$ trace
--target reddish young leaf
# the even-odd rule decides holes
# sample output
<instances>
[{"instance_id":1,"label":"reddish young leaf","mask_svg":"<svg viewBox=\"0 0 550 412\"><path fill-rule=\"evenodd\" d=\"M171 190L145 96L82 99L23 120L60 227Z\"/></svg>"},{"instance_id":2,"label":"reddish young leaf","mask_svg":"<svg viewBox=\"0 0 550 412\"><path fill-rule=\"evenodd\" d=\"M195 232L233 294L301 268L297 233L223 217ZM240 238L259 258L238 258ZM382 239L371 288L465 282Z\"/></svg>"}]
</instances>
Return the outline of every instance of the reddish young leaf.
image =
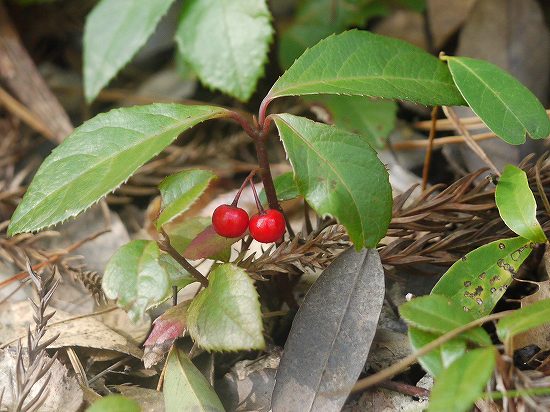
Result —
<instances>
[{"instance_id":1,"label":"reddish young leaf","mask_svg":"<svg viewBox=\"0 0 550 412\"><path fill-rule=\"evenodd\" d=\"M240 240L242 236L238 238L226 238L219 236L211 225L210 225L196 236L190 243L187 248L183 251L182 255L187 259L194 260L205 258L217 259L218 260L227 261L230 256L230 248L232 244Z\"/></svg>"},{"instance_id":2,"label":"reddish young leaf","mask_svg":"<svg viewBox=\"0 0 550 412\"><path fill-rule=\"evenodd\" d=\"M157 318L153 324L153 328L144 344L144 352L143 361L146 368L150 368L161 360L177 338L182 336L187 326L187 310L191 301L188 300L170 308L162 315Z\"/></svg>"}]
</instances>

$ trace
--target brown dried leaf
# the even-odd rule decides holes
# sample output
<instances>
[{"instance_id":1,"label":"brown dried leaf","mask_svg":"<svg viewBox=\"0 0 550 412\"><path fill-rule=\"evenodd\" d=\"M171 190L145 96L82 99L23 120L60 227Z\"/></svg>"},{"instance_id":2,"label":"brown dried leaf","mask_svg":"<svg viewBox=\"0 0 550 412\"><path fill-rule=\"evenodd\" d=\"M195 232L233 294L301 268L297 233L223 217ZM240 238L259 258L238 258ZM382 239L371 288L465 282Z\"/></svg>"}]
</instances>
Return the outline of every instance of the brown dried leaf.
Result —
<instances>
[{"instance_id":1,"label":"brown dried leaf","mask_svg":"<svg viewBox=\"0 0 550 412\"><path fill-rule=\"evenodd\" d=\"M70 320L73 316L61 310L56 310L54 315L49 322L49 326L43 340L49 339L59 333L59 338L48 347L53 349L64 347L78 347L99 349L113 351L130 355L140 359L143 353L139 348L124 337L93 317L87 317ZM22 336L26 336L27 324L33 324L33 312L30 304L25 301L16 303L5 303L0 306L0 311L3 315L0 321L0 334L1 344L4 345Z\"/></svg>"}]
</instances>

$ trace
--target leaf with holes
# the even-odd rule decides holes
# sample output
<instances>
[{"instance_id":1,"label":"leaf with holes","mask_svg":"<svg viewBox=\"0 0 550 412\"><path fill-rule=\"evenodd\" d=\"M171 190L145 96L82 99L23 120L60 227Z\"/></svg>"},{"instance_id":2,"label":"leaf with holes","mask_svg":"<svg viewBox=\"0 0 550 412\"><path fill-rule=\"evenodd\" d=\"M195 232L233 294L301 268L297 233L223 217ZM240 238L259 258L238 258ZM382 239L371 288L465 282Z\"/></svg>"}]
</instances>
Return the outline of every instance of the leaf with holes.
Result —
<instances>
[{"instance_id":1,"label":"leaf with holes","mask_svg":"<svg viewBox=\"0 0 550 412\"><path fill-rule=\"evenodd\" d=\"M439 347L433 350L427 354L419 358L419 363L432 377L436 377L455 360L462 356L466 351L466 341L461 338L455 338L443 344ZM424 331L409 325L408 337L413 351L418 351L424 346L430 343L441 335Z\"/></svg>"},{"instance_id":2,"label":"leaf with holes","mask_svg":"<svg viewBox=\"0 0 550 412\"><path fill-rule=\"evenodd\" d=\"M476 319L471 312L466 312L458 305L455 302L444 296L433 294L431 295L419 297L405 303L399 307L399 312L402 318L410 325L418 329L428 332L441 335L463 326ZM465 332L460 336L472 342L482 345L491 345L491 340L489 336L480 326L478 328Z\"/></svg>"},{"instance_id":3,"label":"leaf with holes","mask_svg":"<svg viewBox=\"0 0 550 412\"><path fill-rule=\"evenodd\" d=\"M532 251L533 243L522 237L498 240L482 246L474 250L453 264L432 289L432 293L447 296L461 305L465 311L471 311L479 317L489 314L503 295L520 266Z\"/></svg>"},{"instance_id":4,"label":"leaf with holes","mask_svg":"<svg viewBox=\"0 0 550 412\"><path fill-rule=\"evenodd\" d=\"M255 90L257 82L262 74L273 32L270 22L271 17L265 0L185 0L176 36L176 40L181 53L205 85L222 91L243 101L247 101Z\"/></svg>"},{"instance_id":5,"label":"leaf with holes","mask_svg":"<svg viewBox=\"0 0 550 412\"><path fill-rule=\"evenodd\" d=\"M184 352L176 347L170 353L166 362L166 369L163 389L166 412L177 411L196 411L223 412L225 411L216 393L203 375L194 365Z\"/></svg>"},{"instance_id":6,"label":"leaf with holes","mask_svg":"<svg viewBox=\"0 0 550 412\"><path fill-rule=\"evenodd\" d=\"M156 155L177 138L184 131L205 120L222 117L228 112L224 109L212 106L188 106L176 104L154 104L145 106L117 109L94 117L75 130L61 145L54 149L42 164L33 179L22 201L12 216L8 234L12 236L18 233L36 231L63 221L78 214L96 202L123 183L142 165Z\"/></svg>"},{"instance_id":7,"label":"leaf with holes","mask_svg":"<svg viewBox=\"0 0 550 412\"><path fill-rule=\"evenodd\" d=\"M381 238L385 235L391 218L392 196L388 173L372 147L363 139L356 135L325 124L317 123L304 118L287 114L278 114L273 117L294 171L294 179L299 191L318 214L334 216L345 227L358 250L364 247L375 247Z\"/></svg>"},{"instance_id":8,"label":"leaf with holes","mask_svg":"<svg viewBox=\"0 0 550 412\"><path fill-rule=\"evenodd\" d=\"M161 212L156 223L157 229L159 229L165 224L171 221L176 217L187 210L204 192L213 178L217 177L211 171L198 169L192 169L190 170L185 170L170 176L164 179L159 186L161 194L162 200Z\"/></svg>"},{"instance_id":9,"label":"leaf with holes","mask_svg":"<svg viewBox=\"0 0 550 412\"><path fill-rule=\"evenodd\" d=\"M428 105L461 105L465 103L454 83L445 64L423 50L401 40L374 34L366 31L353 30L326 38L300 56L294 63L275 83L264 100L264 106L272 100L284 96L316 94L338 94L355 95L407 100Z\"/></svg>"},{"instance_id":10,"label":"leaf with holes","mask_svg":"<svg viewBox=\"0 0 550 412\"><path fill-rule=\"evenodd\" d=\"M455 361L445 370L440 374L432 389L428 409L429 412L446 412L450 411L459 412L465 412L470 410L477 399L481 397L484 388L491 376L495 367L495 349L492 345L491 347L476 349L469 352Z\"/></svg>"},{"instance_id":11,"label":"leaf with holes","mask_svg":"<svg viewBox=\"0 0 550 412\"><path fill-rule=\"evenodd\" d=\"M294 319L277 374L271 405L274 411L340 411L352 388L364 367L377 326L384 297L384 272L376 249L363 250L358 252L351 248L339 256L321 275L308 292Z\"/></svg>"},{"instance_id":12,"label":"leaf with holes","mask_svg":"<svg viewBox=\"0 0 550 412\"><path fill-rule=\"evenodd\" d=\"M252 280L244 270L232 264L223 264L212 271L209 277L209 286L198 294L194 299L189 308L187 321L189 334L199 346L209 351L229 351L259 349L265 348L261 310L258 295Z\"/></svg>"},{"instance_id":13,"label":"leaf with holes","mask_svg":"<svg viewBox=\"0 0 550 412\"><path fill-rule=\"evenodd\" d=\"M126 65L142 46L153 32L161 18L168 10L174 0L159 0L142 2L134 0L101 0L87 16L84 32L84 84L86 100L90 103L124 65Z\"/></svg>"},{"instance_id":14,"label":"leaf with holes","mask_svg":"<svg viewBox=\"0 0 550 412\"><path fill-rule=\"evenodd\" d=\"M507 165L498 181L495 193L495 201L501 217L508 227L517 234L535 243L545 243L547 240L546 236L536 217L537 205L527 179L526 173L517 167L512 165Z\"/></svg>"},{"instance_id":15,"label":"leaf with holes","mask_svg":"<svg viewBox=\"0 0 550 412\"><path fill-rule=\"evenodd\" d=\"M172 294L171 286L175 285L182 287L193 282L193 278L184 270L168 255L161 253L156 242L143 240L134 240L120 248L108 262L102 282L102 286L106 296L110 299L118 299L117 304L129 312L130 317L134 320L139 320L146 309L153 307L165 300Z\"/></svg>"},{"instance_id":16,"label":"leaf with holes","mask_svg":"<svg viewBox=\"0 0 550 412\"><path fill-rule=\"evenodd\" d=\"M288 172L278 176L274 179L274 183L278 200L283 201L290 200L300 196L298 189L294 180L293 174L292 172ZM265 191L263 188L259 196L260 202L264 205L268 204L266 196Z\"/></svg>"},{"instance_id":17,"label":"leaf with holes","mask_svg":"<svg viewBox=\"0 0 550 412\"><path fill-rule=\"evenodd\" d=\"M525 142L526 132L534 139L542 139L550 136L550 120L543 106L533 93L512 76L497 66L487 61L464 57L446 57L454 81L464 98L472 109L495 134L510 144L521 144Z\"/></svg>"}]
</instances>

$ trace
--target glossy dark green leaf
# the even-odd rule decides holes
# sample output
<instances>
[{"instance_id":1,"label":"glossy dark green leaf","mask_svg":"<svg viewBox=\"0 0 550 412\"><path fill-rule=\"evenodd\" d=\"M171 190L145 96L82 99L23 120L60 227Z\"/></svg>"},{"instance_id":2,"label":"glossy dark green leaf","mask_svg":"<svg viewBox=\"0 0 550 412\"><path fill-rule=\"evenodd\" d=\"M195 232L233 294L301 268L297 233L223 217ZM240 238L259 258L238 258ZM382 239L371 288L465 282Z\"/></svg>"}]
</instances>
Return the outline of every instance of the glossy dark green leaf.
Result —
<instances>
[{"instance_id":1,"label":"glossy dark green leaf","mask_svg":"<svg viewBox=\"0 0 550 412\"><path fill-rule=\"evenodd\" d=\"M418 329L435 334L443 334L476 320L471 312L466 312L458 305L455 302L444 296L432 294L427 296L418 297L400 306L399 311L402 318L410 325ZM461 336L466 339L481 345L490 345L491 341L490 336L480 327L463 333Z\"/></svg>"},{"instance_id":2,"label":"glossy dark green leaf","mask_svg":"<svg viewBox=\"0 0 550 412\"><path fill-rule=\"evenodd\" d=\"M277 199L280 201L284 201L293 199L300 196L298 189L294 180L293 174L292 172L288 172L278 176L274 179L274 183L277 195ZM267 205L267 200L266 195L263 188L259 195L260 202L264 205Z\"/></svg>"},{"instance_id":3,"label":"glossy dark green leaf","mask_svg":"<svg viewBox=\"0 0 550 412\"><path fill-rule=\"evenodd\" d=\"M470 410L477 399L481 397L484 388L491 376L495 367L495 348L491 347L476 349L467 353L455 361L445 370L438 376L432 389L428 409L429 412L465 412Z\"/></svg>"},{"instance_id":4,"label":"glossy dark green leaf","mask_svg":"<svg viewBox=\"0 0 550 412\"><path fill-rule=\"evenodd\" d=\"M119 248L108 263L102 281L102 286L106 296L110 299L117 299L117 304L128 312L131 318L135 320L139 319L146 309L153 307L165 300L172 294L171 286L183 287L195 280L184 270L168 255L161 253L155 241L135 240Z\"/></svg>"},{"instance_id":5,"label":"glossy dark green leaf","mask_svg":"<svg viewBox=\"0 0 550 412\"><path fill-rule=\"evenodd\" d=\"M155 225L159 228L187 210L204 192L207 188L212 179L216 178L215 174L208 170L194 169L189 170L185 170L170 176L164 179L159 186L162 199L162 210Z\"/></svg>"},{"instance_id":6,"label":"glossy dark green leaf","mask_svg":"<svg viewBox=\"0 0 550 412\"><path fill-rule=\"evenodd\" d=\"M244 270L232 264L224 264L214 268L209 277L209 286L198 294L194 299L189 308L187 321L189 334L199 346L209 351L228 351L262 349L266 346L263 335L263 326L259 298L253 281Z\"/></svg>"},{"instance_id":7,"label":"glossy dark green leaf","mask_svg":"<svg viewBox=\"0 0 550 412\"><path fill-rule=\"evenodd\" d=\"M366 141L358 136L331 126L288 114L280 114L273 117L295 173L294 179L299 191L318 214L334 216L347 230L357 249L365 247L373 248L386 233L391 218L392 196L388 173L376 153Z\"/></svg>"},{"instance_id":8,"label":"glossy dark green leaf","mask_svg":"<svg viewBox=\"0 0 550 412\"><path fill-rule=\"evenodd\" d=\"M544 243L548 240L536 217L537 207L536 201L528 183L527 177L525 172L517 167L512 165L507 165L499 179L496 189L495 196L496 204L502 219L510 229L519 235L535 243Z\"/></svg>"},{"instance_id":9,"label":"glossy dark green leaf","mask_svg":"<svg viewBox=\"0 0 550 412\"><path fill-rule=\"evenodd\" d=\"M330 121L339 128L347 130L360 135L374 148L382 150L385 146L387 137L395 127L397 116L397 104L389 100L378 100L360 96L324 95L319 96L308 97L307 100L323 106L327 111L330 117Z\"/></svg>"},{"instance_id":10,"label":"glossy dark green leaf","mask_svg":"<svg viewBox=\"0 0 550 412\"><path fill-rule=\"evenodd\" d=\"M84 32L84 84L86 100L90 103L116 74L121 68L125 66L143 45L153 32L159 21L166 12L174 0L158 0L150 1L128 0L101 0L87 16Z\"/></svg>"},{"instance_id":11,"label":"glossy dark green leaf","mask_svg":"<svg viewBox=\"0 0 550 412\"><path fill-rule=\"evenodd\" d=\"M486 61L464 57L446 57L455 83L466 101L472 109L494 133L507 142L513 144L520 144L524 142L526 133L535 139L547 138L550 134L550 121L543 106L533 93L512 76L497 66Z\"/></svg>"},{"instance_id":12,"label":"glossy dark green leaf","mask_svg":"<svg viewBox=\"0 0 550 412\"><path fill-rule=\"evenodd\" d=\"M273 32L270 22L271 17L265 0L185 0L176 38L181 53L205 85L222 91L244 101L248 100L254 91L258 80L262 75Z\"/></svg>"},{"instance_id":13,"label":"glossy dark green leaf","mask_svg":"<svg viewBox=\"0 0 550 412\"><path fill-rule=\"evenodd\" d=\"M188 106L176 104L155 104L118 109L94 117L75 130L61 145L54 149L39 168L24 197L12 217L8 232L11 236L19 233L36 231L63 221L80 213L124 182L142 165L160 152L173 141L184 131L205 120L224 116L226 109L210 106Z\"/></svg>"},{"instance_id":14,"label":"glossy dark green leaf","mask_svg":"<svg viewBox=\"0 0 550 412\"><path fill-rule=\"evenodd\" d=\"M432 293L447 296L462 306L465 311L471 311L479 317L489 314L500 299L512 281L518 269L531 252L534 245L529 241L521 237L507 239L502 239L477 248L453 264L433 288Z\"/></svg>"},{"instance_id":15,"label":"glossy dark green leaf","mask_svg":"<svg viewBox=\"0 0 550 412\"><path fill-rule=\"evenodd\" d=\"M464 101L456 88L446 65L430 54L412 45L397 39L381 36L364 31L352 30L341 34L328 37L304 53L275 83L266 97L264 104L276 98L284 96L316 94L345 94L408 100L428 105L464 105Z\"/></svg>"},{"instance_id":16,"label":"glossy dark green leaf","mask_svg":"<svg viewBox=\"0 0 550 412\"><path fill-rule=\"evenodd\" d=\"M461 338L455 338L443 344L439 347L433 350L427 354L419 358L419 363L432 377L436 377L455 360L465 353L467 345L465 340ZM424 346L430 343L441 335L423 331L410 325L408 332L409 340L413 351L418 351Z\"/></svg>"},{"instance_id":17,"label":"glossy dark green leaf","mask_svg":"<svg viewBox=\"0 0 550 412\"><path fill-rule=\"evenodd\" d=\"M167 360L165 376L163 388L165 412L172 412L189 411L206 412L225 412L225 411L216 393L203 375L194 365L185 353L176 347L170 353Z\"/></svg>"},{"instance_id":18,"label":"glossy dark green leaf","mask_svg":"<svg viewBox=\"0 0 550 412\"><path fill-rule=\"evenodd\" d=\"M544 324L550 323L550 299L544 299L521 308L515 311L511 314L500 320L497 326L497 334L502 341L505 341L517 335Z\"/></svg>"},{"instance_id":19,"label":"glossy dark green leaf","mask_svg":"<svg viewBox=\"0 0 550 412\"><path fill-rule=\"evenodd\" d=\"M88 412L140 412L141 410L138 403L134 400L128 398L117 394L113 394L97 400L85 411Z\"/></svg>"}]
</instances>

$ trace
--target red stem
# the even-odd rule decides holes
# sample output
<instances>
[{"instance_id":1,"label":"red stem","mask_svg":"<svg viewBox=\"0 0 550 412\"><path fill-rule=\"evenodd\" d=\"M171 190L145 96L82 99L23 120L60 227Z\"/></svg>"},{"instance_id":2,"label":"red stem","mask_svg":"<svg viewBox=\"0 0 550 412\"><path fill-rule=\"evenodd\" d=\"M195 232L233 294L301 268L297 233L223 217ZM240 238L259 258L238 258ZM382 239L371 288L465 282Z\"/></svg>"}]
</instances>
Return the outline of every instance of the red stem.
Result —
<instances>
[{"instance_id":1,"label":"red stem","mask_svg":"<svg viewBox=\"0 0 550 412\"><path fill-rule=\"evenodd\" d=\"M260 107L258 127L254 128L243 115L235 111L230 111L228 117L238 122L246 133L254 140L258 161L260 168L260 173L269 205L271 209L281 210L277 197L271 172L266 145L266 142L272 120L271 116L265 117L267 106L272 99L266 96Z\"/></svg>"},{"instance_id":2,"label":"red stem","mask_svg":"<svg viewBox=\"0 0 550 412\"><path fill-rule=\"evenodd\" d=\"M259 126L260 125L264 125L265 120L266 118L266 114L267 108L272 99L268 93L262 101L259 108L258 119Z\"/></svg>"},{"instance_id":3,"label":"red stem","mask_svg":"<svg viewBox=\"0 0 550 412\"><path fill-rule=\"evenodd\" d=\"M251 181L251 186L253 193L255 199L256 205L260 214L266 213L265 212L265 211L259 200L259 198L253 181Z\"/></svg>"},{"instance_id":4,"label":"red stem","mask_svg":"<svg viewBox=\"0 0 550 412\"><path fill-rule=\"evenodd\" d=\"M250 182L253 187L253 184L252 179L256 173L258 169L253 169L243 182L240 188L236 194L234 199L231 205L235 207L237 206L238 202L239 199L244 189L249 182Z\"/></svg>"}]
</instances>

